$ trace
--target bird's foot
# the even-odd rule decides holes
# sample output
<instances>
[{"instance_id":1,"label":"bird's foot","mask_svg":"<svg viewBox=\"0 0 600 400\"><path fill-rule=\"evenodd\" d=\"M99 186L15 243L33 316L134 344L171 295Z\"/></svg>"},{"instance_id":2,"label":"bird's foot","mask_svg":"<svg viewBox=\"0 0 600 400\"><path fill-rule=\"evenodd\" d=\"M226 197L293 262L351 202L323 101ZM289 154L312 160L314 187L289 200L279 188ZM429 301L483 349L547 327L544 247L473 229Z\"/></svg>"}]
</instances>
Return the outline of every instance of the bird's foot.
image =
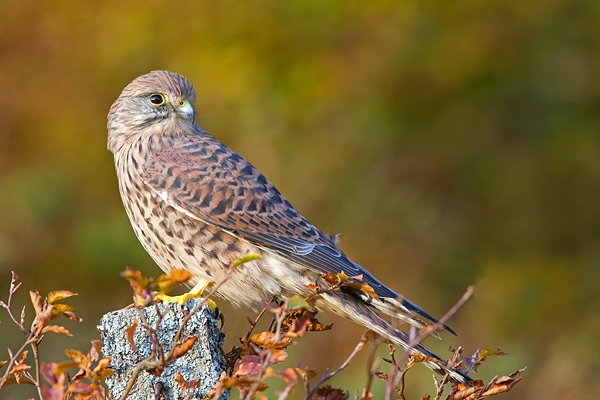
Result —
<instances>
[{"instance_id":1,"label":"bird's foot","mask_svg":"<svg viewBox=\"0 0 600 400\"><path fill-rule=\"evenodd\" d=\"M177 296L170 296L162 293L158 293L154 298L159 299L164 302L176 303L186 305L189 300L195 298L203 298L203 293L206 289L212 283L204 280L202 280L187 293ZM208 299L207 304L211 310L211 311L215 312L218 308L217 304L212 299Z\"/></svg>"}]
</instances>

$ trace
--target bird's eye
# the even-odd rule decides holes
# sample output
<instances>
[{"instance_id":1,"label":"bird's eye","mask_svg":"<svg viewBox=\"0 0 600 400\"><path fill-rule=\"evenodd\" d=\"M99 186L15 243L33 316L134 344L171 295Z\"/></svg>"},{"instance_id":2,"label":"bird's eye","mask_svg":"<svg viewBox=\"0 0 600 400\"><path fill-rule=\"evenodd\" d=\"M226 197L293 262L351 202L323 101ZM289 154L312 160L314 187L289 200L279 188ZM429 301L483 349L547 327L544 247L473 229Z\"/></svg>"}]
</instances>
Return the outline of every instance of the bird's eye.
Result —
<instances>
[{"instance_id":1,"label":"bird's eye","mask_svg":"<svg viewBox=\"0 0 600 400\"><path fill-rule=\"evenodd\" d=\"M158 106L163 105L166 101L165 97L163 95L159 94L154 94L149 97L149 101L154 105Z\"/></svg>"}]
</instances>

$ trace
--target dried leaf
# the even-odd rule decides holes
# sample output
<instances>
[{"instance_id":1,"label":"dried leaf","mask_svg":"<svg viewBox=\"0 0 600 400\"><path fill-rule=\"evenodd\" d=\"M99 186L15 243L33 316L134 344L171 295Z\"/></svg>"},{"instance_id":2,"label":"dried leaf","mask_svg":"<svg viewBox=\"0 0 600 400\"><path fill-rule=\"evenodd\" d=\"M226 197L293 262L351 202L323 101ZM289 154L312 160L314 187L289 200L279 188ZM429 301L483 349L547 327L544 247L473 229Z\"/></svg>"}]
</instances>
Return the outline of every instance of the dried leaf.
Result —
<instances>
[{"instance_id":1,"label":"dried leaf","mask_svg":"<svg viewBox=\"0 0 600 400\"><path fill-rule=\"evenodd\" d=\"M316 283L311 283L305 286L310 290L314 291L318 291L319 287Z\"/></svg>"},{"instance_id":2,"label":"dried leaf","mask_svg":"<svg viewBox=\"0 0 600 400\"><path fill-rule=\"evenodd\" d=\"M54 384L58 383L62 379L64 382L64 377L61 373L57 373L59 367L59 363L46 363L42 362L40 367L41 372L44 377L49 383Z\"/></svg>"},{"instance_id":3,"label":"dried leaf","mask_svg":"<svg viewBox=\"0 0 600 400\"><path fill-rule=\"evenodd\" d=\"M91 384L79 381L78 381L76 382L70 383L67 390L68 393L90 393L92 390Z\"/></svg>"},{"instance_id":4,"label":"dried leaf","mask_svg":"<svg viewBox=\"0 0 600 400\"><path fill-rule=\"evenodd\" d=\"M513 386L520 382L522 378L520 376L525 369L525 368L519 370L508 376L503 376L499 378L494 379L488 386L487 390L481 394L481 397L487 397L495 395L509 391Z\"/></svg>"},{"instance_id":5,"label":"dried leaf","mask_svg":"<svg viewBox=\"0 0 600 400\"><path fill-rule=\"evenodd\" d=\"M17 364L13 366L9 373L11 375L16 374L14 375L19 375L28 370L32 368L30 365L24 364ZM18 378L14 377L18 380Z\"/></svg>"},{"instance_id":6,"label":"dried leaf","mask_svg":"<svg viewBox=\"0 0 600 400\"><path fill-rule=\"evenodd\" d=\"M185 392L187 391L187 383L183 377L178 371L176 374L176 381L182 390Z\"/></svg>"},{"instance_id":7,"label":"dried leaf","mask_svg":"<svg viewBox=\"0 0 600 400\"><path fill-rule=\"evenodd\" d=\"M339 282L337 277L333 274L329 272L320 276L327 282L332 285L338 284Z\"/></svg>"},{"instance_id":8,"label":"dried leaf","mask_svg":"<svg viewBox=\"0 0 600 400\"><path fill-rule=\"evenodd\" d=\"M159 292L165 294L170 292L174 288L186 282L191 278L191 273L187 270L179 269L175 269L168 272L168 274L162 274L155 282Z\"/></svg>"},{"instance_id":9,"label":"dried leaf","mask_svg":"<svg viewBox=\"0 0 600 400\"><path fill-rule=\"evenodd\" d=\"M125 329L124 332L125 332L127 337L127 341L129 342L130 346L134 352L137 350L134 339L134 334L136 329L138 325L138 320L136 317L132 323L132 325Z\"/></svg>"},{"instance_id":10,"label":"dried leaf","mask_svg":"<svg viewBox=\"0 0 600 400\"><path fill-rule=\"evenodd\" d=\"M42 333L52 332L53 333L63 334L69 336L73 336L67 329L62 326L56 325L47 325L42 329Z\"/></svg>"},{"instance_id":11,"label":"dried leaf","mask_svg":"<svg viewBox=\"0 0 600 400\"><path fill-rule=\"evenodd\" d=\"M57 291L52 291L48 294L47 298L49 304L53 304L61 300L75 296L78 296L78 294L65 290L59 290Z\"/></svg>"},{"instance_id":12,"label":"dried leaf","mask_svg":"<svg viewBox=\"0 0 600 400\"><path fill-rule=\"evenodd\" d=\"M73 321L79 323L83 321L83 319L74 314L72 311L65 311L63 314L64 316Z\"/></svg>"},{"instance_id":13,"label":"dried leaf","mask_svg":"<svg viewBox=\"0 0 600 400\"><path fill-rule=\"evenodd\" d=\"M164 368L162 367L159 367L155 368L150 368L145 371L156 377L160 377L162 374L164 370Z\"/></svg>"},{"instance_id":14,"label":"dried leaf","mask_svg":"<svg viewBox=\"0 0 600 400\"><path fill-rule=\"evenodd\" d=\"M198 339L198 337L194 336L187 338L184 342L174 347L170 360L175 360L185 355L194 345Z\"/></svg>"},{"instance_id":15,"label":"dried leaf","mask_svg":"<svg viewBox=\"0 0 600 400\"><path fill-rule=\"evenodd\" d=\"M62 315L66 315L66 313L69 313L70 315L74 315L75 308L71 306L64 304L59 304L53 304L52 307L51 319L55 319L61 316Z\"/></svg>"},{"instance_id":16,"label":"dried leaf","mask_svg":"<svg viewBox=\"0 0 600 400\"><path fill-rule=\"evenodd\" d=\"M95 374L101 373L104 370L108 368L112 359L111 357L100 359L94 368L93 371L94 375Z\"/></svg>"},{"instance_id":17,"label":"dried leaf","mask_svg":"<svg viewBox=\"0 0 600 400\"><path fill-rule=\"evenodd\" d=\"M303 366L298 366L294 368L295 370L300 376L303 380L303 381L307 381L315 377L316 376L316 372L314 369L305 367Z\"/></svg>"},{"instance_id":18,"label":"dried leaf","mask_svg":"<svg viewBox=\"0 0 600 400\"><path fill-rule=\"evenodd\" d=\"M379 297L375 291L371 286L366 283L356 281L351 278L349 278L343 282L343 286L346 287L351 287L365 293L371 297L375 299L379 299Z\"/></svg>"},{"instance_id":19,"label":"dried leaf","mask_svg":"<svg viewBox=\"0 0 600 400\"><path fill-rule=\"evenodd\" d=\"M259 374L261 370L261 357L254 355L247 355L237 360L234 369L234 375L241 377L248 377L255 376Z\"/></svg>"},{"instance_id":20,"label":"dried leaf","mask_svg":"<svg viewBox=\"0 0 600 400\"><path fill-rule=\"evenodd\" d=\"M0 360L0 368L1 368L9 362L5 360Z\"/></svg>"},{"instance_id":21,"label":"dried leaf","mask_svg":"<svg viewBox=\"0 0 600 400\"><path fill-rule=\"evenodd\" d=\"M276 338L276 334L272 332L262 332L255 334L253 334L249 341L261 347L269 349L282 349L288 346L292 343L292 339L288 337L284 337L277 341Z\"/></svg>"},{"instance_id":22,"label":"dried leaf","mask_svg":"<svg viewBox=\"0 0 600 400\"><path fill-rule=\"evenodd\" d=\"M309 400L345 400L349 399L349 393L337 388L333 388L329 385L325 385L318 388L310 398Z\"/></svg>"},{"instance_id":23,"label":"dried leaf","mask_svg":"<svg viewBox=\"0 0 600 400\"><path fill-rule=\"evenodd\" d=\"M282 349L277 349L279 350L273 350L271 354L270 360L270 364L272 365L281 363L287 359L288 355L286 351Z\"/></svg>"},{"instance_id":24,"label":"dried leaf","mask_svg":"<svg viewBox=\"0 0 600 400\"><path fill-rule=\"evenodd\" d=\"M286 384L291 385L295 385L297 382L297 376L293 368L287 368L282 371L278 371L272 367L268 367L265 372L266 377L277 377L283 380Z\"/></svg>"},{"instance_id":25,"label":"dried leaf","mask_svg":"<svg viewBox=\"0 0 600 400\"><path fill-rule=\"evenodd\" d=\"M127 266L126 270L120 273L121 277L127 279L134 287L133 283L137 284L140 288L147 288L149 284L149 280L143 277L141 272L128 267Z\"/></svg>"},{"instance_id":26,"label":"dried leaf","mask_svg":"<svg viewBox=\"0 0 600 400\"><path fill-rule=\"evenodd\" d=\"M89 353L91 361L97 361L99 358L99 351L101 344L100 340L91 340L92 346Z\"/></svg>"},{"instance_id":27,"label":"dried leaf","mask_svg":"<svg viewBox=\"0 0 600 400\"><path fill-rule=\"evenodd\" d=\"M64 388L62 385L54 385L50 386L46 386L42 387L42 398L45 400L61 400L65 397L65 393Z\"/></svg>"},{"instance_id":28,"label":"dried leaf","mask_svg":"<svg viewBox=\"0 0 600 400\"><path fill-rule=\"evenodd\" d=\"M114 374L115 372L114 370L109 368L106 368L102 370L97 372L96 374L96 378L98 381L102 381L107 377Z\"/></svg>"},{"instance_id":29,"label":"dried leaf","mask_svg":"<svg viewBox=\"0 0 600 400\"><path fill-rule=\"evenodd\" d=\"M463 400L472 399L476 395L475 399L479 399L478 393L480 393L483 387L483 382L479 380L470 387L466 387L464 384L459 386L460 389L456 392L452 393L448 396L448 400Z\"/></svg>"},{"instance_id":30,"label":"dried leaf","mask_svg":"<svg viewBox=\"0 0 600 400\"><path fill-rule=\"evenodd\" d=\"M343 283L349 279L350 279L350 277L342 271L340 273L336 274L337 282L342 283Z\"/></svg>"},{"instance_id":31,"label":"dried leaf","mask_svg":"<svg viewBox=\"0 0 600 400\"><path fill-rule=\"evenodd\" d=\"M385 373L379 371L375 373L375 376L384 381L387 381L389 377L389 375Z\"/></svg>"},{"instance_id":32,"label":"dried leaf","mask_svg":"<svg viewBox=\"0 0 600 400\"><path fill-rule=\"evenodd\" d=\"M42 298L37 290L31 290L30 293L30 298L37 316L38 316L42 313L43 307L43 302Z\"/></svg>"},{"instance_id":33,"label":"dried leaf","mask_svg":"<svg viewBox=\"0 0 600 400\"><path fill-rule=\"evenodd\" d=\"M316 313L305 309L300 309L298 310L294 310L289 313L284 320L282 326L285 336L295 338L303 336L304 332L309 331L319 331L330 330L333 324L324 326L315 318Z\"/></svg>"},{"instance_id":34,"label":"dried leaf","mask_svg":"<svg viewBox=\"0 0 600 400\"><path fill-rule=\"evenodd\" d=\"M66 356L78 364L80 367L85 368L89 368L91 362L89 356L88 356L84 354L80 351L79 350L67 349L65 352Z\"/></svg>"}]
</instances>

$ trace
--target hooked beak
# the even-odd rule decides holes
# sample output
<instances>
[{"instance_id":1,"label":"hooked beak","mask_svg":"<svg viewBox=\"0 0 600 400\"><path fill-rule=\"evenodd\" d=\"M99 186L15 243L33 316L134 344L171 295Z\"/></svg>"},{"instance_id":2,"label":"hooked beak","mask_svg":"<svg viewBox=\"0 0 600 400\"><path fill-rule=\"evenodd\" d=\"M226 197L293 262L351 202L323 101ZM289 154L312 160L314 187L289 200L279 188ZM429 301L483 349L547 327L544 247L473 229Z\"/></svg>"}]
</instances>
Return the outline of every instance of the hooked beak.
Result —
<instances>
[{"instance_id":1,"label":"hooked beak","mask_svg":"<svg viewBox=\"0 0 600 400\"><path fill-rule=\"evenodd\" d=\"M191 120L193 123L195 116L195 112L193 107L189 101L189 100L185 99L179 104L175 110L179 117L186 120Z\"/></svg>"}]
</instances>

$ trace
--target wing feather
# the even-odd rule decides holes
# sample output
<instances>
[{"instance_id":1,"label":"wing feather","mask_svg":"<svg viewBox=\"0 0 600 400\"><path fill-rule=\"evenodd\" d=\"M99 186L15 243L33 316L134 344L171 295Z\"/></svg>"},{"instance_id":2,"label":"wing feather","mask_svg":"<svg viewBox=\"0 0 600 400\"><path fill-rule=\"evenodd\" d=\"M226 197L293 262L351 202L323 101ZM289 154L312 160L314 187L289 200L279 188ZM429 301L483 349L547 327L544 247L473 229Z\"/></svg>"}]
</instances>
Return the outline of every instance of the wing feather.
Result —
<instances>
[{"instance_id":1,"label":"wing feather","mask_svg":"<svg viewBox=\"0 0 600 400\"><path fill-rule=\"evenodd\" d=\"M365 269L350 260L336 245L337 238L323 233L307 221L261 173L242 157L205 132L201 131L194 137L178 138L173 146L152 154L144 166L142 180L173 207L189 216L218 227L270 250L283 257L321 273L338 273L342 271L349 276L362 275L365 283L369 284L381 298L393 299L406 314L415 313L431 321L437 321L414 304L385 286ZM377 308L382 312L393 315L389 304Z\"/></svg>"}]
</instances>

